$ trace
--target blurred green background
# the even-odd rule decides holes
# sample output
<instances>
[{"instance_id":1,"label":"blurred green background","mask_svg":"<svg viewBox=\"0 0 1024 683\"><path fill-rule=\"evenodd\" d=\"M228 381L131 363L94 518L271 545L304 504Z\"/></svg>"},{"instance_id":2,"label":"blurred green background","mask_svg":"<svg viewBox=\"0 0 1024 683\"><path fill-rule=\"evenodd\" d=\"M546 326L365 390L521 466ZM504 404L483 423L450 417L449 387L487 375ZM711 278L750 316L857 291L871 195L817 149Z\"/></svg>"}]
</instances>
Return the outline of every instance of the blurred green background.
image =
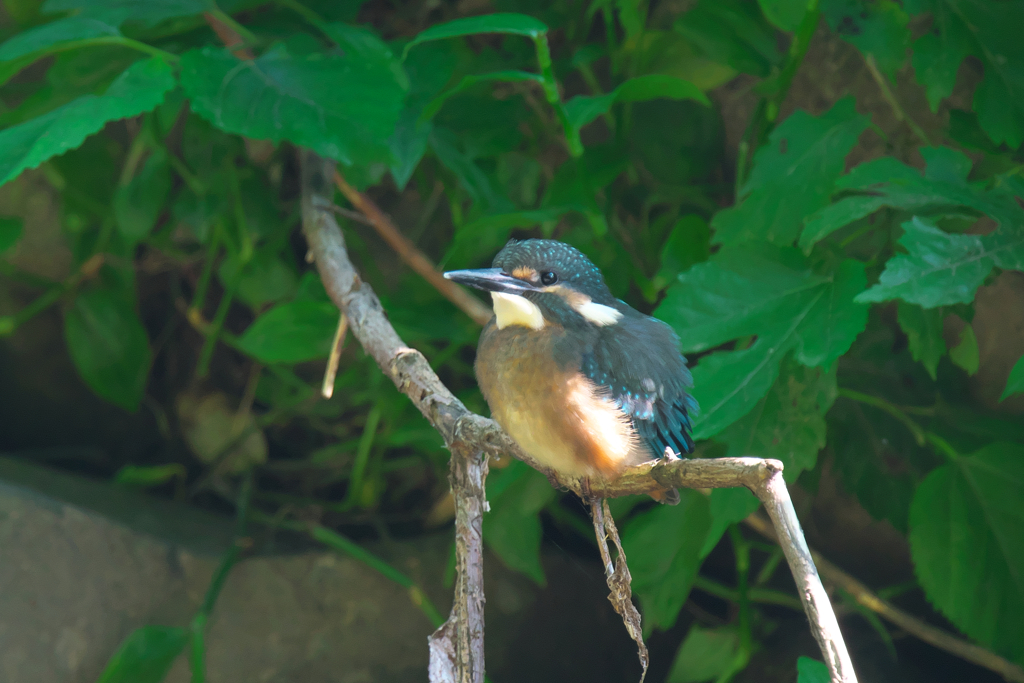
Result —
<instances>
[{"instance_id":1,"label":"blurred green background","mask_svg":"<svg viewBox=\"0 0 1024 683\"><path fill-rule=\"evenodd\" d=\"M753 455L780 459L812 546L902 608L1020 665L1024 659L1024 265L1024 44L1021 0L503 0L421 1L3 0L0 25L0 453L237 519L236 537L191 625L136 630L101 680L158 681L183 648L191 652L193 680L203 680L204 624L235 561L286 529L366 563L408 590L435 625L441 617L417 582L365 548L382 542L406 547L451 531L443 441L349 337L331 399L319 387L338 316L307 256L299 225L299 145L336 160L345 180L366 193L439 269L483 267L510 237L552 237L578 246L601 268L614 295L674 326L696 377L698 457ZM613 501L654 657L650 681L795 681L798 654L817 658L780 551L739 523L757 507L746 490L684 491L680 507L658 507L638 498ZM444 382L475 412L488 414L471 372L479 326L409 268L339 193L336 200L350 254L405 342L423 352ZM570 577L545 573L553 561L592 578L596 554L585 507L525 466L506 460L492 465L483 533L494 559L552 593ZM996 674L934 649L835 591L863 681L998 681ZM573 674L525 655L535 680L571 680ZM613 617L594 633L625 639ZM801 682L821 674L802 659ZM634 676L628 646L620 674Z\"/></svg>"}]
</instances>

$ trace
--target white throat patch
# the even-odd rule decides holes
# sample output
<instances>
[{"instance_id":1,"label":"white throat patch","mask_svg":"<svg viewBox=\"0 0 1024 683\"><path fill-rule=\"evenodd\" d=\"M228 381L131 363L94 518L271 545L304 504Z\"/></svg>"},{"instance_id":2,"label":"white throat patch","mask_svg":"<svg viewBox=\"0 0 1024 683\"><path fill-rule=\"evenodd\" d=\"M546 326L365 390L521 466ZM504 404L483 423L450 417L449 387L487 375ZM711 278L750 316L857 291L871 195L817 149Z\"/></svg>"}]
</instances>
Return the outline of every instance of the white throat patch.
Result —
<instances>
[{"instance_id":1,"label":"white throat patch","mask_svg":"<svg viewBox=\"0 0 1024 683\"><path fill-rule=\"evenodd\" d=\"M542 329L545 323L542 313L536 305L522 296L506 293L492 292L493 309L496 317L496 324L499 330L512 325L520 325L536 330Z\"/></svg>"}]
</instances>

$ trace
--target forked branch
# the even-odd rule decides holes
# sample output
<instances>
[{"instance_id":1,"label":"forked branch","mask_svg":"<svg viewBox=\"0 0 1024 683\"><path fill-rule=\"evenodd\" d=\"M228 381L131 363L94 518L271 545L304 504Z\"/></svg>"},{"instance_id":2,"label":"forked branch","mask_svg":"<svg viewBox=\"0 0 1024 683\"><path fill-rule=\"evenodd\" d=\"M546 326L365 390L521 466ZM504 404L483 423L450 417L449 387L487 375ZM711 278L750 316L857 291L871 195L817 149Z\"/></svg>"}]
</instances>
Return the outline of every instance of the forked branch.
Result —
<instances>
[{"instance_id":1,"label":"forked branch","mask_svg":"<svg viewBox=\"0 0 1024 683\"><path fill-rule=\"evenodd\" d=\"M539 469L561 485L583 495L579 482L561 480L522 453L494 422L469 411L440 381L421 353L406 346L389 323L379 301L369 285L363 282L349 259L340 229L326 206L332 202L334 165L305 149L301 153L303 230L327 291L348 319L349 329L382 370L436 428L452 453L450 478L456 505L457 560L458 578L454 604L448 622L431 637L431 682L482 683L484 671L483 647L482 514L487 509L483 485L486 474L486 455L511 455ZM796 581L814 633L836 683L855 683L856 678L830 603L815 569L781 475L782 465L776 461L751 458L726 458L722 459L657 461L633 468L613 483L590 487L586 494L603 498L682 487L705 488L746 486L762 500L770 515ZM622 572L606 558L617 585L628 574L620 548Z\"/></svg>"}]
</instances>

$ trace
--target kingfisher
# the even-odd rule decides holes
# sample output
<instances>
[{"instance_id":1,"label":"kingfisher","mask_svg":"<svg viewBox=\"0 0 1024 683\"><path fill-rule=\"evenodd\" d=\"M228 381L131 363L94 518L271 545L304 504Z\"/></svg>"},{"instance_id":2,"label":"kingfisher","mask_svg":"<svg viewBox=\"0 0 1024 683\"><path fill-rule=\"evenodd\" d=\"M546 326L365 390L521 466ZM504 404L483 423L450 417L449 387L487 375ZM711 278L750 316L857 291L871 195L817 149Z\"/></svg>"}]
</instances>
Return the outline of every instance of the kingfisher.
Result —
<instances>
[{"instance_id":1,"label":"kingfisher","mask_svg":"<svg viewBox=\"0 0 1024 683\"><path fill-rule=\"evenodd\" d=\"M612 295L599 269L580 250L559 241L530 239L510 242L495 256L491 268L445 272L445 278L491 293L494 315L481 333L475 364L476 377L493 417L526 454L562 476L588 482L613 480L627 467L665 456L667 448L675 455L693 452L692 421L698 405L689 393L693 381L673 330L664 322L642 314ZM674 504L680 500L677 490L652 493L659 502Z\"/></svg>"}]
</instances>

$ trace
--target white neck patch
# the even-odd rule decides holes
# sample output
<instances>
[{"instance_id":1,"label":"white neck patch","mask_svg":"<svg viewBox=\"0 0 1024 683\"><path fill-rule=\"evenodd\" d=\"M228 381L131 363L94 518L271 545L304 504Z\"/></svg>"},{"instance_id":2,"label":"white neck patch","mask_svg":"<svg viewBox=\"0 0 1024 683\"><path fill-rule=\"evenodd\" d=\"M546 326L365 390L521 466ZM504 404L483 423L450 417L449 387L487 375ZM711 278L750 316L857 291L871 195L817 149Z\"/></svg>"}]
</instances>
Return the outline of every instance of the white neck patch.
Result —
<instances>
[{"instance_id":1,"label":"white neck patch","mask_svg":"<svg viewBox=\"0 0 1024 683\"><path fill-rule=\"evenodd\" d=\"M493 309L496 317L496 324L499 330L512 325L518 325L537 330L543 329L545 323L542 313L536 305L522 296L497 292L492 292Z\"/></svg>"},{"instance_id":2,"label":"white neck patch","mask_svg":"<svg viewBox=\"0 0 1024 683\"><path fill-rule=\"evenodd\" d=\"M614 308L591 301L590 301L574 307L578 313L591 323L598 326L605 326L612 325L618 322L624 316L621 312Z\"/></svg>"}]
</instances>

